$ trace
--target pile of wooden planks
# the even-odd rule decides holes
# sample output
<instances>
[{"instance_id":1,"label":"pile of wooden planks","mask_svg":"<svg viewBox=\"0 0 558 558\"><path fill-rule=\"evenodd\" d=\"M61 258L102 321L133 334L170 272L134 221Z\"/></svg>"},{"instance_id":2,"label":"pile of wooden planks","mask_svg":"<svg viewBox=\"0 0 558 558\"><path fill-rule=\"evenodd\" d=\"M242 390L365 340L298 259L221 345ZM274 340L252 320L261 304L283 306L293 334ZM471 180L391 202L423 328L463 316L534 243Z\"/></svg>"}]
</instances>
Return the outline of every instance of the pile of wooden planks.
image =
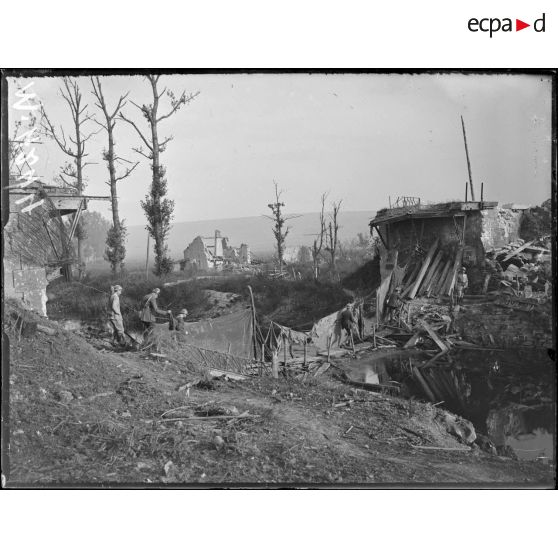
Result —
<instances>
[{"instance_id":1,"label":"pile of wooden planks","mask_svg":"<svg viewBox=\"0 0 558 558\"><path fill-rule=\"evenodd\" d=\"M402 297L412 299L418 296L436 297L436 296L452 294L453 289L462 259L462 248L458 249L453 257L448 257L440 247L437 238L432 244L423 259L408 267L407 272L401 284L402 290Z\"/></svg>"}]
</instances>

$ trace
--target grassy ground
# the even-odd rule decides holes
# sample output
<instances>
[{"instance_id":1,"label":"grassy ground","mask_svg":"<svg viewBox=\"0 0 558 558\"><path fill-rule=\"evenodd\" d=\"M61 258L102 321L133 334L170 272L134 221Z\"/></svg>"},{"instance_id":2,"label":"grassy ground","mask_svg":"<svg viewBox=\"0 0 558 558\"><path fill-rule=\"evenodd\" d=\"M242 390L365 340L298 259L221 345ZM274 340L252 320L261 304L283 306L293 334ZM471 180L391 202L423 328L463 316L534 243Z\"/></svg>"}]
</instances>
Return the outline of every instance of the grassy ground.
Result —
<instances>
[{"instance_id":1,"label":"grassy ground","mask_svg":"<svg viewBox=\"0 0 558 558\"><path fill-rule=\"evenodd\" d=\"M547 466L488 455L475 448L471 451L422 450L412 446L421 445L465 449L439 424L439 409L430 405L354 389L329 374L315 378L292 377L278 380L256 377L238 383L215 379L184 390L179 388L201 377L193 368L147 358L139 352L117 352L93 346L84 337L62 330L54 323L7 304L6 313L10 348L9 407L9 454L2 467L9 486L54 486L58 484L88 485L237 483L267 485L288 484L362 484L372 486L382 483L434 483L553 484L553 469ZM36 323L55 329L54 336L36 330ZM226 415L226 420L207 418L213 415Z\"/></svg>"},{"instance_id":2,"label":"grassy ground","mask_svg":"<svg viewBox=\"0 0 558 558\"><path fill-rule=\"evenodd\" d=\"M248 286L252 287L258 316L267 316L284 325L295 328L311 328L314 321L341 308L351 298L339 284L317 283L310 281L288 281L259 276L249 278L234 276L183 282L165 288L162 281L153 279L147 280L142 274L132 273L115 280L108 274L98 274L85 281L68 283L60 280L49 285L48 292L49 299L48 308L49 316L58 319L71 317L84 320L98 320L106 318L110 286L118 282L123 288L121 303L125 323L129 329L139 328L137 313L143 296L157 286L162 289L157 303L164 309L171 309L176 313L183 307L187 308L191 319L201 318L211 309L203 290L208 289L239 294L245 304L249 304ZM183 274L172 274L163 281L170 283L183 279Z\"/></svg>"}]
</instances>

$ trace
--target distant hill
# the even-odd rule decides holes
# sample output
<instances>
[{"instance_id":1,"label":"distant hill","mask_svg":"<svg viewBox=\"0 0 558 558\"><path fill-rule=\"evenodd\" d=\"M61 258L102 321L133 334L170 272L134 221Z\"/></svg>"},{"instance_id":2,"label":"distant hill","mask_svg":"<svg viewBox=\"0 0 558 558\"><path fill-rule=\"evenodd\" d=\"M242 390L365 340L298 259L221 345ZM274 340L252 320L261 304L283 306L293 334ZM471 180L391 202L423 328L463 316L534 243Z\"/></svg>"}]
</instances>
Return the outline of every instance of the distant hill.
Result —
<instances>
[{"instance_id":1,"label":"distant hill","mask_svg":"<svg viewBox=\"0 0 558 558\"><path fill-rule=\"evenodd\" d=\"M198 235L212 237L215 230L220 230L222 235L228 237L230 242L234 246L238 246L242 243L247 243L250 247L253 254L260 255L274 252L274 238L271 230L272 221L262 216L223 219L189 222L175 222L169 235L168 241L171 257L177 259L181 258L184 249ZM308 213L289 221L288 224L291 228L286 242L287 246L312 245L313 237L319 230L319 213ZM358 233L369 233L368 222L376 215L374 210L368 211L341 211L339 215L340 230L339 237L343 242L357 237ZM129 235L127 241L127 259L132 260L145 259L147 232L143 226L129 226L128 231Z\"/></svg>"}]
</instances>

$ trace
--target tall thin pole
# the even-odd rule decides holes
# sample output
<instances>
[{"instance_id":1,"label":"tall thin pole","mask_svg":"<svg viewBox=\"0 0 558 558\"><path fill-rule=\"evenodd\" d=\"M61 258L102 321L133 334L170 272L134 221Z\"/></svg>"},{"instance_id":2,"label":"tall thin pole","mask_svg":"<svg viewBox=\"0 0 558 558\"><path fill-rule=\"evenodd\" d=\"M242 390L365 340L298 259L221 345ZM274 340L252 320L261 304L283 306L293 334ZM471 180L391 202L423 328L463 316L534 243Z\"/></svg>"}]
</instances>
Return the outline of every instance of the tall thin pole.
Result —
<instances>
[{"instance_id":1,"label":"tall thin pole","mask_svg":"<svg viewBox=\"0 0 558 558\"><path fill-rule=\"evenodd\" d=\"M469 155L467 143L465 127L463 117L461 116L462 127L463 131L464 140L466 155L468 171L470 188L471 196L471 201L475 201L473 186L472 175Z\"/></svg>"},{"instance_id":2,"label":"tall thin pole","mask_svg":"<svg viewBox=\"0 0 558 558\"><path fill-rule=\"evenodd\" d=\"M253 293L252 289L250 285L248 285L248 289L250 294L252 314L252 323L253 345L254 359L258 360L257 359L257 353L256 328L256 315L254 299Z\"/></svg>"},{"instance_id":3,"label":"tall thin pole","mask_svg":"<svg viewBox=\"0 0 558 558\"><path fill-rule=\"evenodd\" d=\"M146 264L145 268L146 276L146 280L148 279L148 275L149 273L148 269L149 263L149 252L150 236L148 231L147 240L146 259Z\"/></svg>"}]
</instances>

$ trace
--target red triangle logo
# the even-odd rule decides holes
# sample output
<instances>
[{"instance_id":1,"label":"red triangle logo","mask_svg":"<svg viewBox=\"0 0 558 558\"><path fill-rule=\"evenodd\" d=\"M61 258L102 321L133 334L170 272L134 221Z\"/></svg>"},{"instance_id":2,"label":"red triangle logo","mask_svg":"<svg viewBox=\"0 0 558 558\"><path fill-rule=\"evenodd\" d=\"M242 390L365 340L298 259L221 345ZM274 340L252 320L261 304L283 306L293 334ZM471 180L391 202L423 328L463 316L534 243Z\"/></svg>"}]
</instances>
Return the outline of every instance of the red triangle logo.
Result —
<instances>
[{"instance_id":1,"label":"red triangle logo","mask_svg":"<svg viewBox=\"0 0 558 558\"><path fill-rule=\"evenodd\" d=\"M530 27L530 24L523 22L522 20L516 19L516 31L519 31L528 27Z\"/></svg>"}]
</instances>

